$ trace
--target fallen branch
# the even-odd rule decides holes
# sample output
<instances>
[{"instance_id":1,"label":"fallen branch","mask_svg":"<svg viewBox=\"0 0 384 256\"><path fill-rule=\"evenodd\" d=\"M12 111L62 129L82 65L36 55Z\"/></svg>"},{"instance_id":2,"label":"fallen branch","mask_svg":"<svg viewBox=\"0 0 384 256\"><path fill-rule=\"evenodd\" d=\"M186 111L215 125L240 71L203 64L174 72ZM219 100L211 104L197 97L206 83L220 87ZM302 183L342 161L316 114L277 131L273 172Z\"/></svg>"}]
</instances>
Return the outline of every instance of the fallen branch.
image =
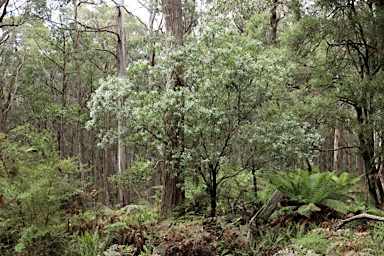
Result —
<instances>
[{"instance_id":1,"label":"fallen branch","mask_svg":"<svg viewBox=\"0 0 384 256\"><path fill-rule=\"evenodd\" d=\"M384 221L384 217L382 217L370 214L364 213L357 215L344 220L341 220L339 226L338 224L337 229L341 228L343 226L347 223L357 219L361 219L365 218L380 221Z\"/></svg>"}]
</instances>

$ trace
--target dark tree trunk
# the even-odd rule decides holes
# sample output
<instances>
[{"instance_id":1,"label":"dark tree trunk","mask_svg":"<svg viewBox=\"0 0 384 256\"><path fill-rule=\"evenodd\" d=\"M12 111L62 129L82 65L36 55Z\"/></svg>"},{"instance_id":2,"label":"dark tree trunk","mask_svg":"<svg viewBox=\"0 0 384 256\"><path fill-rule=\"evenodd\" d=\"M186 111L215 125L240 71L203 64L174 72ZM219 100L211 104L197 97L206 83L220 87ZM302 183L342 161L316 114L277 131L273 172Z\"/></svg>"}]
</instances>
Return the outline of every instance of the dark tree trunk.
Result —
<instances>
[{"instance_id":1,"label":"dark tree trunk","mask_svg":"<svg viewBox=\"0 0 384 256\"><path fill-rule=\"evenodd\" d=\"M104 193L103 202L105 206L110 206L110 192L109 177L111 165L111 150L109 146L105 144L104 148L103 165L103 174L102 172L103 180L103 187ZM104 122L105 126L104 128L105 132L108 132L110 128L109 125L110 119L108 115L104 118Z\"/></svg>"},{"instance_id":2,"label":"dark tree trunk","mask_svg":"<svg viewBox=\"0 0 384 256\"><path fill-rule=\"evenodd\" d=\"M0 133L6 133L6 122L7 118L6 109L6 105L5 107L3 102L4 96L4 87L2 78L2 74L0 74Z\"/></svg>"},{"instance_id":3,"label":"dark tree trunk","mask_svg":"<svg viewBox=\"0 0 384 256\"><path fill-rule=\"evenodd\" d=\"M384 190L382 182L381 184L379 169L375 167L374 158L374 132L369 129L369 127L367 131L361 128L358 130L359 146L360 152L364 160L365 174L368 183L368 187L371 201L377 208L384 203ZM357 119L361 127L367 127L368 124L366 118L368 114L367 110L363 108L356 106Z\"/></svg>"},{"instance_id":4,"label":"dark tree trunk","mask_svg":"<svg viewBox=\"0 0 384 256\"><path fill-rule=\"evenodd\" d=\"M211 208L210 217L214 218L216 216L217 200L217 170L216 170L213 168L211 168L211 186L209 187L210 197L210 202Z\"/></svg>"},{"instance_id":5,"label":"dark tree trunk","mask_svg":"<svg viewBox=\"0 0 384 256\"><path fill-rule=\"evenodd\" d=\"M278 45L277 34L278 23L280 19L278 16L277 8L279 4L278 0L273 0L273 5L271 9L270 24L271 29L269 35L269 42L274 45Z\"/></svg>"},{"instance_id":6,"label":"dark tree trunk","mask_svg":"<svg viewBox=\"0 0 384 256\"><path fill-rule=\"evenodd\" d=\"M171 213L174 208L175 207L181 205L183 198L183 192L182 187L183 183L183 179L178 174L175 178L174 174L168 170L173 168L166 168L169 169L164 172L164 185L163 190L162 207L162 215L165 216L170 216Z\"/></svg>"},{"instance_id":7,"label":"dark tree trunk","mask_svg":"<svg viewBox=\"0 0 384 256\"><path fill-rule=\"evenodd\" d=\"M169 143L166 148L166 153L167 167L164 173L164 182L162 204L162 212L163 216L169 216L174 207L181 205L183 198L183 192L182 188L183 184L183 180L181 170L181 160L182 148L184 144L184 137L183 128L184 117L175 114L174 112L179 111L178 109L170 109L166 123L168 127L167 136L169 139ZM162 7L165 21L166 39L166 44L169 54L175 47L183 45L183 35L184 31L183 24L181 0L162 0ZM184 85L181 78L182 70L180 66L176 72L168 73L166 81L166 89L176 90ZM177 101L177 106L182 106L183 102ZM175 43L173 43L173 38L175 39Z\"/></svg>"}]
</instances>

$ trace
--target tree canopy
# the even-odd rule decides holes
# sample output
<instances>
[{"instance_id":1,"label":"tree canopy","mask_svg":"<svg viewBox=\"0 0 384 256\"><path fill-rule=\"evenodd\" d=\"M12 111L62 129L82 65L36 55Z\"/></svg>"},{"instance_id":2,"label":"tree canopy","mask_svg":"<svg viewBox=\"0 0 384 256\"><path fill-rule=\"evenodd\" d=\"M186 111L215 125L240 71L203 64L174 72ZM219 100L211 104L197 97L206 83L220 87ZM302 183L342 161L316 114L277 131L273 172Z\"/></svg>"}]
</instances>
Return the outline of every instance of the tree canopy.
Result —
<instances>
[{"instance_id":1,"label":"tree canopy","mask_svg":"<svg viewBox=\"0 0 384 256\"><path fill-rule=\"evenodd\" d=\"M348 213L359 213L365 204L379 209L384 206L383 154L384 144L384 2L380 0L345 0L287 1L273 0L231 1L151 0L141 1L142 9L147 11L147 17L134 17L128 1L88 1L0 0L0 255L74 255L66 246L71 243L84 246L85 255L101 255L101 245L105 246L103 255L114 255L124 243L135 241L132 256L144 252L157 253L141 237L146 222L135 218L137 226L130 228L120 217L136 211L146 220L166 220L191 214L213 220L225 216L236 216L253 226L254 220L270 221L272 225L287 219L307 218L313 221L321 219L319 215L340 217ZM250 234L263 235L264 229L250 230L245 238L234 243L237 249L249 243ZM211 250L224 255L227 249L236 256L235 248L213 246ZM153 211L142 210L149 204ZM102 222L110 216L110 223Z\"/></svg>"}]
</instances>

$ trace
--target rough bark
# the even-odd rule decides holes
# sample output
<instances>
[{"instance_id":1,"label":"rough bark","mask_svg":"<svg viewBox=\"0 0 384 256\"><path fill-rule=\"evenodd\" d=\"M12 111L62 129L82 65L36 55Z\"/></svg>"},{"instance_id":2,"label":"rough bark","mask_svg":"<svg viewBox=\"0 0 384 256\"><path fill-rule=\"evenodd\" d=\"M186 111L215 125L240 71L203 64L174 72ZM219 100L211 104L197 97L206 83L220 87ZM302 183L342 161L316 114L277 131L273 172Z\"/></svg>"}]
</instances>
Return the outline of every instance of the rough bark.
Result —
<instances>
[{"instance_id":1,"label":"rough bark","mask_svg":"<svg viewBox=\"0 0 384 256\"><path fill-rule=\"evenodd\" d=\"M149 43L149 56L150 64L152 67L155 66L155 56L154 43L155 45L154 38L154 23L157 12L157 8L153 9L150 9L150 14L148 27ZM150 0L150 4L149 2L150 8L152 8L158 5L158 4L157 0Z\"/></svg>"},{"instance_id":2,"label":"rough bark","mask_svg":"<svg viewBox=\"0 0 384 256\"><path fill-rule=\"evenodd\" d=\"M384 189L379 176L379 171L374 162L375 155L374 154L374 132L372 131L360 129L358 132L359 145L360 153L363 158L365 170L365 175L368 182L368 187L371 201L376 207L380 207L384 202ZM369 125L368 120L367 122L368 111L360 106L355 106L358 121L361 126L365 126Z\"/></svg>"},{"instance_id":3,"label":"rough bark","mask_svg":"<svg viewBox=\"0 0 384 256\"><path fill-rule=\"evenodd\" d=\"M110 192L109 177L111 165L111 151L109 146L105 144L104 148L103 165L103 175L102 173L104 195L103 200L104 205L106 206L110 206ZM107 115L104 120L105 126L104 128L105 132L108 132L110 128L109 125L109 116Z\"/></svg>"},{"instance_id":4,"label":"rough bark","mask_svg":"<svg viewBox=\"0 0 384 256\"><path fill-rule=\"evenodd\" d=\"M217 200L217 186L218 188L217 179L217 168L214 168L213 164L210 168L211 170L211 186L209 187L210 197L211 210L210 217L214 218L216 216Z\"/></svg>"},{"instance_id":5,"label":"rough bark","mask_svg":"<svg viewBox=\"0 0 384 256\"><path fill-rule=\"evenodd\" d=\"M164 180L162 204L162 212L163 216L168 216L175 207L181 204L183 197L183 193L182 188L183 184L183 180L181 172L181 152L177 153L179 155L175 155L174 151L183 147L184 141L183 131L182 129L183 117L172 113L177 110L170 109L167 122L169 129L167 133L169 140L166 150L166 156L167 167L164 173ZM181 0L162 0L162 7L165 21L166 37L166 45L169 54L175 47L183 45L183 33L184 31L183 24ZM167 74L166 85L166 89L176 89L183 86L183 82L181 78L182 70L180 66L176 72ZM177 104L183 105L179 101Z\"/></svg>"},{"instance_id":6,"label":"rough bark","mask_svg":"<svg viewBox=\"0 0 384 256\"><path fill-rule=\"evenodd\" d=\"M0 133L6 133L6 128L7 112L5 111L7 108L5 104L4 106L3 99L5 99L4 90L4 85L2 77L2 75L0 72Z\"/></svg>"},{"instance_id":7,"label":"rough bark","mask_svg":"<svg viewBox=\"0 0 384 256\"><path fill-rule=\"evenodd\" d=\"M162 212L162 215L166 217L169 216L176 206L178 206L182 203L183 195L182 187L183 181L180 175L176 174L178 176L174 176L174 175L169 169L171 168L168 168L164 173L164 178L163 195L161 208Z\"/></svg>"},{"instance_id":8,"label":"rough bark","mask_svg":"<svg viewBox=\"0 0 384 256\"><path fill-rule=\"evenodd\" d=\"M174 46L179 46L183 45L184 39L183 37L184 29L182 13L182 6L180 0L163 0L162 5L163 13L165 21L166 45L169 53L174 49ZM169 89L179 86L184 85L181 78L182 70L180 67L175 73L168 74L166 88Z\"/></svg>"},{"instance_id":9,"label":"rough bark","mask_svg":"<svg viewBox=\"0 0 384 256\"><path fill-rule=\"evenodd\" d=\"M277 34L277 32L278 24L280 20L277 9L279 4L278 0L273 0L273 5L271 9L270 24L271 29L269 35L269 42L274 45L278 45Z\"/></svg>"}]
</instances>

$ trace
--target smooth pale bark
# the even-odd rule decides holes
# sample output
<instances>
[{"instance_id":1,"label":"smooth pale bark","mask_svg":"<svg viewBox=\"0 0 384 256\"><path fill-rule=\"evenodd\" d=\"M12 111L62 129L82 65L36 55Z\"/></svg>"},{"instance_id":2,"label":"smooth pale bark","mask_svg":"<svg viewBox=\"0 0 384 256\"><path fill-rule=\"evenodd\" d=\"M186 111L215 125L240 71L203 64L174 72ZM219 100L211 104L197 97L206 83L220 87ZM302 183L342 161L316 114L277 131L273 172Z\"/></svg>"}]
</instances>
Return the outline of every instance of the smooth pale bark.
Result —
<instances>
[{"instance_id":1,"label":"smooth pale bark","mask_svg":"<svg viewBox=\"0 0 384 256\"><path fill-rule=\"evenodd\" d=\"M126 62L125 59L125 43L124 20L124 0L120 0L120 4L117 9L117 19L116 32L118 36L116 51L117 51L117 75L120 79L125 77ZM126 149L123 144L123 139L121 138L121 134L123 129L124 123L123 117L120 114L118 117L118 129L119 133L118 144L118 154L117 158L118 172L120 174L127 168L126 163ZM123 206L127 200L124 199L124 195L123 188L119 187L118 190L118 203ZM119 106L122 106L124 99L119 99Z\"/></svg>"},{"instance_id":2,"label":"smooth pale bark","mask_svg":"<svg viewBox=\"0 0 384 256\"><path fill-rule=\"evenodd\" d=\"M333 164L334 162L333 169L334 170L339 170L341 169L340 154L340 138L341 134L339 128L336 127L334 133L334 159Z\"/></svg>"}]
</instances>

